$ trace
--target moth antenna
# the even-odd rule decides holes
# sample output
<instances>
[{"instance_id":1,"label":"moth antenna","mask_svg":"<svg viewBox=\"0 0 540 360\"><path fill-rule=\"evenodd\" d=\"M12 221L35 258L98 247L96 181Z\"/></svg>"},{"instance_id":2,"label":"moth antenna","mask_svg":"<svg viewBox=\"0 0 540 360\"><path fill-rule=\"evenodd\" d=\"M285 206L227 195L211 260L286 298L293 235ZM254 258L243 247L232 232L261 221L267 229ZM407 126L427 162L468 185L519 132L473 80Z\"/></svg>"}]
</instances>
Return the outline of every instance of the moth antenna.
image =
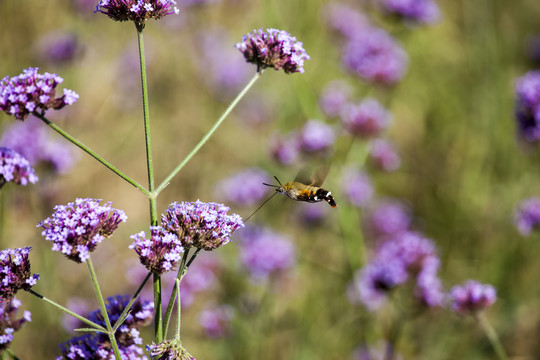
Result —
<instances>
[{"instance_id":1,"label":"moth antenna","mask_svg":"<svg viewBox=\"0 0 540 360\"><path fill-rule=\"evenodd\" d=\"M264 185L277 188L278 186L279 188L279 186L271 184L263 183L263 185Z\"/></svg>"},{"instance_id":2,"label":"moth antenna","mask_svg":"<svg viewBox=\"0 0 540 360\"><path fill-rule=\"evenodd\" d=\"M280 186L282 186L281 182L279 180L275 175L274 177Z\"/></svg>"},{"instance_id":3,"label":"moth antenna","mask_svg":"<svg viewBox=\"0 0 540 360\"><path fill-rule=\"evenodd\" d=\"M242 221L246 222L258 211L274 196L278 193L276 192L274 192L271 196L262 203L254 212L245 219Z\"/></svg>"}]
</instances>

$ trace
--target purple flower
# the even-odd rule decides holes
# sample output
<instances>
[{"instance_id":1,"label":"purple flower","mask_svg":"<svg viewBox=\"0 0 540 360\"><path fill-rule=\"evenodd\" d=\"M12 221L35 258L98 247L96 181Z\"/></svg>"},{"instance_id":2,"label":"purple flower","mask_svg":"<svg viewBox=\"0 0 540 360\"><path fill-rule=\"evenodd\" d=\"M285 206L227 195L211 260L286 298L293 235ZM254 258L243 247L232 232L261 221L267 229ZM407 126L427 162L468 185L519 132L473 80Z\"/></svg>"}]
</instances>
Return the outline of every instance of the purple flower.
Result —
<instances>
[{"instance_id":1,"label":"purple flower","mask_svg":"<svg viewBox=\"0 0 540 360\"><path fill-rule=\"evenodd\" d=\"M221 181L217 186L219 194L224 197L227 202L231 202L240 206L250 206L255 204L265 197L266 193L266 189L261 183L267 183L272 181L266 172L260 169L254 168L250 168L239 172L232 176Z\"/></svg>"},{"instance_id":2,"label":"purple flower","mask_svg":"<svg viewBox=\"0 0 540 360\"><path fill-rule=\"evenodd\" d=\"M371 27L369 21L366 16L347 5L342 3L330 2L323 9L323 17L325 18L326 22L330 27L341 35L347 38L351 38L359 32L363 31Z\"/></svg>"},{"instance_id":3,"label":"purple flower","mask_svg":"<svg viewBox=\"0 0 540 360\"><path fill-rule=\"evenodd\" d=\"M147 19L153 18L157 20L169 14L179 14L179 9L175 6L176 2L173 0L100 0L96 8L95 12L100 12L108 16L115 21L134 21L137 26L143 27Z\"/></svg>"},{"instance_id":4,"label":"purple flower","mask_svg":"<svg viewBox=\"0 0 540 360\"><path fill-rule=\"evenodd\" d=\"M518 208L515 213L514 220L516 226L519 232L524 236L528 236L532 230L540 227L540 198L530 198L521 202Z\"/></svg>"},{"instance_id":5,"label":"purple flower","mask_svg":"<svg viewBox=\"0 0 540 360\"><path fill-rule=\"evenodd\" d=\"M206 309L201 312L199 316L199 322L203 329L207 337L215 339L222 338L228 334L230 330L230 322L234 314L234 309L229 305L221 305L212 309Z\"/></svg>"},{"instance_id":6,"label":"purple flower","mask_svg":"<svg viewBox=\"0 0 540 360\"><path fill-rule=\"evenodd\" d=\"M38 180L34 170L26 159L14 150L8 148L0 147L0 189L6 182L13 182L17 184L25 186L29 183L36 183Z\"/></svg>"},{"instance_id":7,"label":"purple flower","mask_svg":"<svg viewBox=\"0 0 540 360\"><path fill-rule=\"evenodd\" d=\"M297 160L299 153L299 145L297 139L294 137L287 137L277 135L279 136L274 136L271 140L270 148L270 152L273 159L279 163L285 165L289 165L293 163Z\"/></svg>"},{"instance_id":8,"label":"purple flower","mask_svg":"<svg viewBox=\"0 0 540 360\"><path fill-rule=\"evenodd\" d=\"M296 253L294 244L285 236L274 232L266 228L248 228L241 232L240 235L242 240L240 244L241 248L240 258L242 263L250 272L255 279L263 279L274 273L279 273L287 270L294 266L296 261L295 259Z\"/></svg>"},{"instance_id":9,"label":"purple flower","mask_svg":"<svg viewBox=\"0 0 540 360\"><path fill-rule=\"evenodd\" d=\"M385 12L398 17L404 20L419 24L430 24L440 20L440 11L436 3L430 0L379 0Z\"/></svg>"},{"instance_id":10,"label":"purple flower","mask_svg":"<svg viewBox=\"0 0 540 360\"><path fill-rule=\"evenodd\" d=\"M392 117L391 113L382 106L377 100L370 98L366 98L359 105L350 104L344 108L341 114L342 122L346 130L353 135L359 137L371 137L379 135L383 130L387 128L391 121Z\"/></svg>"},{"instance_id":11,"label":"purple flower","mask_svg":"<svg viewBox=\"0 0 540 360\"><path fill-rule=\"evenodd\" d=\"M342 182L342 187L344 195L346 196L349 202L358 207L364 207L372 199L374 191L369 177L363 172L359 170L351 168L349 168L344 171Z\"/></svg>"},{"instance_id":12,"label":"purple flower","mask_svg":"<svg viewBox=\"0 0 540 360\"><path fill-rule=\"evenodd\" d=\"M24 248L5 249L0 251L0 303L11 301L19 290L28 290L33 286L34 286L39 278L39 274L31 274L31 265L28 256L31 249L29 246Z\"/></svg>"},{"instance_id":13,"label":"purple flower","mask_svg":"<svg viewBox=\"0 0 540 360\"><path fill-rule=\"evenodd\" d=\"M540 138L540 71L530 71L523 76L517 79L515 88L516 96L516 107L515 112L517 121L518 133L523 139L529 142L537 142Z\"/></svg>"},{"instance_id":14,"label":"purple flower","mask_svg":"<svg viewBox=\"0 0 540 360\"><path fill-rule=\"evenodd\" d=\"M496 300L496 290L492 285L484 284L474 280L468 280L462 285L457 285L452 288L450 292L450 296L452 301L452 310L460 314L475 313L493 305Z\"/></svg>"},{"instance_id":15,"label":"purple flower","mask_svg":"<svg viewBox=\"0 0 540 360\"><path fill-rule=\"evenodd\" d=\"M159 360L167 360L171 359L178 360L197 360L183 348L181 340L177 337L170 340L165 340L158 344L153 343L147 346L147 351L151 352L152 359Z\"/></svg>"},{"instance_id":16,"label":"purple flower","mask_svg":"<svg viewBox=\"0 0 540 360\"><path fill-rule=\"evenodd\" d=\"M180 240L185 250L187 250L193 247L210 251L220 247L228 243L233 232L244 225L240 216L236 214L227 215L229 208L224 205L211 202L207 203L199 201L193 202L172 203L167 210L167 214L162 214L162 227L167 231L176 234Z\"/></svg>"},{"instance_id":17,"label":"purple flower","mask_svg":"<svg viewBox=\"0 0 540 360\"><path fill-rule=\"evenodd\" d=\"M322 92L319 101L319 105L323 112L327 117L336 117L340 115L342 108L346 105L351 94L351 89L348 85L341 81L336 80L327 85Z\"/></svg>"},{"instance_id":18,"label":"purple flower","mask_svg":"<svg viewBox=\"0 0 540 360\"><path fill-rule=\"evenodd\" d=\"M50 63L66 64L72 61L81 51L80 45L76 35L74 33L62 32L53 32L42 37L39 41L37 48L38 56L47 62Z\"/></svg>"},{"instance_id":19,"label":"purple flower","mask_svg":"<svg viewBox=\"0 0 540 360\"><path fill-rule=\"evenodd\" d=\"M31 117L22 123L18 122L12 125L4 131L0 140L0 145L13 149L25 157L31 165L36 166L43 162L45 167L53 169L59 173L63 174L68 172L75 164L77 157L73 151L73 147L63 139L56 140L51 137L47 127L40 123L38 119Z\"/></svg>"},{"instance_id":20,"label":"purple flower","mask_svg":"<svg viewBox=\"0 0 540 360\"><path fill-rule=\"evenodd\" d=\"M317 120L312 119L305 123L298 137L299 146L305 153L326 153L333 145L335 141L335 136L334 131L331 126Z\"/></svg>"},{"instance_id":21,"label":"purple flower","mask_svg":"<svg viewBox=\"0 0 540 360\"><path fill-rule=\"evenodd\" d=\"M21 304L20 300L13 298L9 301L0 301L0 353L7 349L10 345L14 338L14 333L20 329L25 322L31 322L31 313L28 311L24 311L22 318L17 318L17 312Z\"/></svg>"},{"instance_id":22,"label":"purple flower","mask_svg":"<svg viewBox=\"0 0 540 360\"><path fill-rule=\"evenodd\" d=\"M143 265L151 272L159 275L172 270L177 267L178 263L181 261L184 250L176 234L166 232L162 227L156 226L150 226L150 239L146 239L146 233L143 231L130 237L135 241L128 247L134 249Z\"/></svg>"},{"instance_id":23,"label":"purple flower","mask_svg":"<svg viewBox=\"0 0 540 360\"><path fill-rule=\"evenodd\" d=\"M41 233L47 241L53 241L52 250L61 252L69 259L78 263L85 262L101 241L110 236L117 228L120 223L126 221L127 217L123 211L111 207L111 202L101 205L99 199L85 198L86 199L77 198L75 201L66 205L59 205L55 206L55 213L50 217L40 222L37 226L45 228Z\"/></svg>"},{"instance_id":24,"label":"purple flower","mask_svg":"<svg viewBox=\"0 0 540 360\"><path fill-rule=\"evenodd\" d=\"M408 59L407 54L387 32L381 29L375 28L359 32L349 39L343 50L343 56L342 60L345 68L370 83L375 83L383 85L393 85L401 79L406 71Z\"/></svg>"},{"instance_id":25,"label":"purple flower","mask_svg":"<svg viewBox=\"0 0 540 360\"><path fill-rule=\"evenodd\" d=\"M386 201L379 204L376 208L370 215L368 219L370 229L375 233L375 236L380 236L396 234L408 229L411 222L410 210L406 206L399 202L395 201Z\"/></svg>"},{"instance_id":26,"label":"purple flower","mask_svg":"<svg viewBox=\"0 0 540 360\"><path fill-rule=\"evenodd\" d=\"M267 29L265 33L261 28L243 36L242 41L236 44L236 48L242 52L247 62L252 63L257 65L257 72L269 67L279 70L283 69L285 73L304 72L304 61L310 59L309 55L304 51L302 42L298 42L295 38L285 31L274 29Z\"/></svg>"},{"instance_id":27,"label":"purple flower","mask_svg":"<svg viewBox=\"0 0 540 360\"><path fill-rule=\"evenodd\" d=\"M60 345L62 355L57 357L56 360L92 360L115 359L115 355L108 339L103 341L102 338L92 334L85 334L85 335L74 337ZM143 348L138 345L134 344L127 346L119 346L119 350L122 360L149 360L144 354Z\"/></svg>"},{"instance_id":28,"label":"purple flower","mask_svg":"<svg viewBox=\"0 0 540 360\"><path fill-rule=\"evenodd\" d=\"M62 97L56 97L56 87L64 81L59 75L47 73L43 74L38 74L38 68L29 68L24 70L22 74L11 78L7 76L0 81L0 110L3 110L6 114L14 116L19 120L25 120L30 113L34 113L44 114L45 111L51 108L57 110L72 104L78 100L79 96L74 91L64 88Z\"/></svg>"},{"instance_id":29,"label":"purple flower","mask_svg":"<svg viewBox=\"0 0 540 360\"><path fill-rule=\"evenodd\" d=\"M397 170L401 164L401 160L394 147L391 143L385 140L381 139L374 139L371 145L370 156L371 163L377 168L384 171L391 172Z\"/></svg>"}]
</instances>

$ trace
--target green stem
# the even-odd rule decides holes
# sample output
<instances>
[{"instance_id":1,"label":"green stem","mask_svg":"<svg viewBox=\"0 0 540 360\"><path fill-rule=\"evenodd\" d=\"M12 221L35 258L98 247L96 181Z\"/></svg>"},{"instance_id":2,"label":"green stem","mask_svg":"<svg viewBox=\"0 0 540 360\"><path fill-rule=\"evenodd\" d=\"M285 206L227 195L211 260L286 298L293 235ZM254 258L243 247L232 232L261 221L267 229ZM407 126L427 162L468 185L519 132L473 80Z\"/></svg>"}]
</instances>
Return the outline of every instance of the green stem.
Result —
<instances>
[{"instance_id":1,"label":"green stem","mask_svg":"<svg viewBox=\"0 0 540 360\"><path fill-rule=\"evenodd\" d=\"M169 183L176 174L182 169L210 138L218 128L225 119L253 85L262 75L262 71L257 73L231 103L213 126L193 149L182 161L163 181L156 189L155 192L156 195L160 193Z\"/></svg>"},{"instance_id":2,"label":"green stem","mask_svg":"<svg viewBox=\"0 0 540 360\"><path fill-rule=\"evenodd\" d=\"M177 314L177 323L176 336L179 340L180 338L181 318L181 300L180 283L180 279L176 278L175 281L176 286L177 306L178 309Z\"/></svg>"},{"instance_id":3,"label":"green stem","mask_svg":"<svg viewBox=\"0 0 540 360\"><path fill-rule=\"evenodd\" d=\"M98 302L99 302L100 309L106 325L107 332L116 360L122 360L118 347L113 329L112 328L108 313L106 307L105 303L97 278L93 264L90 257L88 258L87 263L90 274Z\"/></svg>"},{"instance_id":4,"label":"green stem","mask_svg":"<svg viewBox=\"0 0 540 360\"><path fill-rule=\"evenodd\" d=\"M135 187L140 191L147 196L150 196L150 192L141 185L114 166L92 150L87 146L69 134L57 125L53 123L49 120L42 114L35 112L34 111L33 115L40 119L59 134L94 158L116 174L129 183Z\"/></svg>"},{"instance_id":5,"label":"green stem","mask_svg":"<svg viewBox=\"0 0 540 360\"><path fill-rule=\"evenodd\" d=\"M508 360L508 357L500 341L496 332L489 322L487 318L481 310L480 312L475 313L475 317L485 334L489 340L495 351L499 360Z\"/></svg>"},{"instance_id":6,"label":"green stem","mask_svg":"<svg viewBox=\"0 0 540 360\"><path fill-rule=\"evenodd\" d=\"M160 275L154 274L153 280L154 296L154 317L155 325L154 332L155 342L158 343L162 342L164 338L163 325L162 307L161 294L162 280Z\"/></svg>"},{"instance_id":7,"label":"green stem","mask_svg":"<svg viewBox=\"0 0 540 360\"><path fill-rule=\"evenodd\" d=\"M105 333L107 332L107 330L101 326L85 318L74 312L45 297L31 289L29 289L28 292L42 300L52 305L74 317L96 329Z\"/></svg>"},{"instance_id":8,"label":"green stem","mask_svg":"<svg viewBox=\"0 0 540 360\"><path fill-rule=\"evenodd\" d=\"M20 360L10 349L6 349L5 353L3 352L1 353L2 357L1 359L3 360L7 360L8 359L7 356L9 356L14 360Z\"/></svg>"},{"instance_id":9,"label":"green stem","mask_svg":"<svg viewBox=\"0 0 540 360\"><path fill-rule=\"evenodd\" d=\"M145 285L150 277L152 273L148 271L148 273L140 285L131 298L130 302L128 303L122 313L119 317L118 320L113 327L113 332L117 332L116 331L120 325L124 322L125 318L130 310L137 297L142 290Z\"/></svg>"},{"instance_id":10,"label":"green stem","mask_svg":"<svg viewBox=\"0 0 540 360\"><path fill-rule=\"evenodd\" d=\"M170 320L174 306L176 294L176 292L174 288L170 296L164 318L164 334L166 335L168 331ZM189 254L189 250L184 252L182 260L176 278L180 280L182 279L185 271L186 263ZM178 310L180 313L180 304Z\"/></svg>"}]
</instances>

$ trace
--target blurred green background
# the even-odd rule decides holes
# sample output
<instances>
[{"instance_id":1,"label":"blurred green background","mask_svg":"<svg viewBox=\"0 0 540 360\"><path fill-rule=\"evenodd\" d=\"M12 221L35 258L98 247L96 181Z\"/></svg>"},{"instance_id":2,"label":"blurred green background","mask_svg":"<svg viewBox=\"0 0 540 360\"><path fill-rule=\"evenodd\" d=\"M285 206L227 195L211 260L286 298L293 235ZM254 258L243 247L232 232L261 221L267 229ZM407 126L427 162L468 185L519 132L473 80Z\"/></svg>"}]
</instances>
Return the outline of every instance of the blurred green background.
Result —
<instances>
[{"instance_id":1,"label":"blurred green background","mask_svg":"<svg viewBox=\"0 0 540 360\"><path fill-rule=\"evenodd\" d=\"M388 135L398 147L403 164L397 172L372 174L378 197L394 197L405 201L413 210L416 228L436 242L442 262L440 274L446 289L471 277L496 286L499 300L487 313L512 359L538 359L540 323L540 235L522 238L513 226L513 210L526 197L540 195L540 157L536 149L522 147L516 139L513 112L515 79L536 66L526 56L527 41L540 32L540 2L533 0L459 0L439 2L444 18L433 26L404 29L395 34L409 55L409 68L403 80L392 90L375 90L343 71L340 62L340 45L323 21L324 0L270 1L223 0L214 4L181 8L181 15L148 22L144 32L147 54L155 169L158 183L177 165L211 126L235 95L219 91L209 82L201 63L200 32L220 28L231 47L253 28L270 27L287 30L303 42L312 59L306 63L305 74L286 75L268 69L245 100L254 98L271 119L254 125L238 107L210 141L160 195L157 208L161 214L172 201L219 201L215 184L245 167L258 166L286 181L295 177L298 167L277 167L268 156L269 134L299 129L309 118L325 119L317 103L320 92L330 80L342 79L354 87L354 98L359 100L368 93L375 96L393 112L394 120ZM254 219L292 237L297 246L298 264L287 284L278 290L242 281L234 244L218 250L223 261L219 286L210 292L196 295L195 304L183 313L183 343L199 359L347 359L362 339L377 345L392 314L387 312L371 314L348 303L345 292L353 273L348 261L360 254L347 254L341 225L345 220L360 235L361 215L345 205L328 214L323 227L303 228L292 214L298 203L274 198ZM147 184L135 27L130 23L115 23L102 14L83 13L74 1L0 0L0 76L14 76L31 65L64 77L63 85L81 94L78 103L49 117L142 184ZM52 213L52 207L82 197L104 198L130 217L93 255L105 294L132 293L136 287L122 275L134 253L128 249L130 235L148 228L148 200L134 188L80 151L78 163L67 175L41 176L40 183L24 188L7 185L2 191L0 248L32 246L32 271L42 274L35 290L63 304L71 297L94 297L85 266L67 262L42 239L36 224ZM407 323L396 348L404 359L492 359L496 356L473 319L461 318L445 309L435 309ZM60 354L57 345L73 336L61 328L59 312L25 293L19 294L23 309L31 310L34 318L18 332L11 349L22 359L50 359ZM258 314L237 313L229 339L207 339L198 325L198 313L205 302L237 301L241 292L252 292L254 298L265 296L264 306ZM69 64L50 63L39 56L40 39L56 30L75 34L81 50ZM339 164L334 165L325 184L339 199ZM0 129L7 129L15 120L1 113ZM247 217L253 208L232 208L241 215ZM361 1L348 1L350 5L360 10ZM379 17L377 25L387 26Z\"/></svg>"}]
</instances>

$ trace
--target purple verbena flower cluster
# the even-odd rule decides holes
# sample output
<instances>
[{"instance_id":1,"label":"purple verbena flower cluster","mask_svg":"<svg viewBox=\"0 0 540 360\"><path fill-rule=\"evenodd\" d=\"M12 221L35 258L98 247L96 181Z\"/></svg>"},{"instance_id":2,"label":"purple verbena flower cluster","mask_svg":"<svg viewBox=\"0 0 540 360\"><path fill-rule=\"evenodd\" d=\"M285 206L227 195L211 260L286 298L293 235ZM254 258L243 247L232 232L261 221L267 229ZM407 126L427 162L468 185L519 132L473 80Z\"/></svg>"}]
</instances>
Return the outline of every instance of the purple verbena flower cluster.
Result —
<instances>
[{"instance_id":1,"label":"purple verbena flower cluster","mask_svg":"<svg viewBox=\"0 0 540 360\"><path fill-rule=\"evenodd\" d=\"M319 101L319 106L323 112L327 117L336 117L340 115L343 107L348 104L349 98L351 94L351 89L346 83L336 80L328 84L323 90L320 96Z\"/></svg>"},{"instance_id":2,"label":"purple verbena flower cluster","mask_svg":"<svg viewBox=\"0 0 540 360\"><path fill-rule=\"evenodd\" d=\"M388 127L391 121L392 117L391 113L387 110L376 100L372 98L366 98L359 104L350 104L344 107L341 114L342 122L346 130L354 136L365 138L379 135L382 131Z\"/></svg>"},{"instance_id":3,"label":"purple verbena flower cluster","mask_svg":"<svg viewBox=\"0 0 540 360\"><path fill-rule=\"evenodd\" d=\"M401 164L401 160L392 143L382 139L374 139L371 144L370 157L370 161L377 169L389 172L395 171L399 168Z\"/></svg>"},{"instance_id":4,"label":"purple verbena flower cluster","mask_svg":"<svg viewBox=\"0 0 540 360\"><path fill-rule=\"evenodd\" d=\"M143 350L141 346L143 341L140 335L140 329L144 326L148 325L152 320L154 307L152 302L143 302L136 300L132 305L131 310L123 323L118 329L115 335L122 359L135 360L147 360L147 357L143 355ZM107 335L102 333L88 334L73 338L61 345L62 355L56 358L57 360L70 359L93 359L113 359L114 355ZM116 322L130 300L130 295L118 295L107 299L108 303L106 306L108 315L112 324ZM100 310L95 310L89 314L88 318L92 321L104 327L106 326Z\"/></svg>"},{"instance_id":5,"label":"purple verbena flower cluster","mask_svg":"<svg viewBox=\"0 0 540 360\"><path fill-rule=\"evenodd\" d=\"M57 110L74 103L78 100L79 95L73 91L65 88L61 97L56 97L56 87L63 82L62 78L55 74L46 73L42 74L38 74L38 68L29 68L24 70L22 74L11 78L7 76L0 81L0 109L7 114L12 116L21 121L26 119L30 114L35 112L41 114L49 109L53 109Z\"/></svg>"},{"instance_id":6,"label":"purple verbena flower cluster","mask_svg":"<svg viewBox=\"0 0 540 360\"><path fill-rule=\"evenodd\" d=\"M286 31L274 29L267 29L265 33L261 28L243 36L242 41L236 44L236 48L242 52L247 62L252 63L257 65L257 72L269 67L278 70L283 69L285 73L304 72L304 61L311 59L304 49L302 42L298 41Z\"/></svg>"},{"instance_id":7,"label":"purple verbena flower cluster","mask_svg":"<svg viewBox=\"0 0 540 360\"><path fill-rule=\"evenodd\" d=\"M530 71L523 76L517 79L515 88L516 98L516 107L515 112L517 121L518 133L523 140L530 142L536 142L540 140L540 71Z\"/></svg>"},{"instance_id":8,"label":"purple verbena flower cluster","mask_svg":"<svg viewBox=\"0 0 540 360\"><path fill-rule=\"evenodd\" d=\"M292 136L278 135L274 135L270 141L270 147L269 151L272 158L277 162L284 165L290 165L294 163L298 157L300 149L299 148L296 137Z\"/></svg>"},{"instance_id":9,"label":"purple verbena flower cluster","mask_svg":"<svg viewBox=\"0 0 540 360\"><path fill-rule=\"evenodd\" d=\"M373 211L369 215L367 220L369 229L370 229L375 237L382 237L399 233L408 230L412 220L411 217L410 210L403 203L393 200L386 200L379 203Z\"/></svg>"},{"instance_id":10,"label":"purple verbena flower cluster","mask_svg":"<svg viewBox=\"0 0 540 360\"><path fill-rule=\"evenodd\" d=\"M90 254L102 240L112 235L120 223L126 221L127 217L123 211L111 207L111 202L101 205L98 203L102 200L89 198L77 198L75 201L66 205L59 205L55 206L55 213L50 217L40 222L37 226L45 229L41 233L47 241L53 241L52 250L61 252L69 259L79 263L84 262L89 258Z\"/></svg>"},{"instance_id":11,"label":"purple verbena flower cluster","mask_svg":"<svg viewBox=\"0 0 540 360\"><path fill-rule=\"evenodd\" d=\"M24 311L22 318L17 318L17 312L21 304L19 300L13 297L11 300L6 302L0 301L0 354L9 347L14 338L14 333L19 330L24 323L32 321L31 318L31 313L28 311Z\"/></svg>"},{"instance_id":12,"label":"purple verbena flower cluster","mask_svg":"<svg viewBox=\"0 0 540 360\"><path fill-rule=\"evenodd\" d=\"M76 34L71 32L64 32L56 31L45 35L40 38L36 46L39 59L42 59L48 63L55 64L67 64L74 60L81 51L81 47Z\"/></svg>"},{"instance_id":13,"label":"purple verbena flower cluster","mask_svg":"<svg viewBox=\"0 0 540 360\"><path fill-rule=\"evenodd\" d=\"M350 298L353 302L361 302L370 310L376 310L386 302L388 292L398 286L403 284L411 277L415 278L414 296L422 304L429 307L439 306L443 304L444 296L441 283L437 275L440 262L437 256L435 247L432 241L416 233L404 232L384 242L378 250L375 256L359 273L349 292Z\"/></svg>"},{"instance_id":14,"label":"purple verbena flower cluster","mask_svg":"<svg viewBox=\"0 0 540 360\"><path fill-rule=\"evenodd\" d=\"M177 235L181 242L185 250L187 250L193 247L210 251L220 247L228 243L233 232L244 225L240 216L236 214L228 215L229 208L225 205L211 202L207 203L199 201L194 202L188 202L174 203L169 206L166 214L162 215L161 226L167 231Z\"/></svg>"},{"instance_id":15,"label":"purple verbena flower cluster","mask_svg":"<svg viewBox=\"0 0 540 360\"><path fill-rule=\"evenodd\" d=\"M518 208L515 213L514 218L514 222L518 230L523 236L527 236L531 233L533 229L537 229L540 228L540 198L530 198L521 202Z\"/></svg>"},{"instance_id":16,"label":"purple verbena flower cluster","mask_svg":"<svg viewBox=\"0 0 540 360\"><path fill-rule=\"evenodd\" d=\"M152 273L160 275L174 269L181 260L184 250L181 243L176 234L165 231L162 227L156 226L150 227L150 239L146 239L146 233L143 231L130 237L135 241L128 248L133 249L139 256L141 263Z\"/></svg>"},{"instance_id":17,"label":"purple verbena flower cluster","mask_svg":"<svg viewBox=\"0 0 540 360\"><path fill-rule=\"evenodd\" d=\"M0 303L3 303L11 301L19 290L28 290L33 286L34 286L39 278L39 274L31 274L31 266L28 258L31 247L26 247L24 248L5 249L0 251Z\"/></svg>"},{"instance_id":18,"label":"purple verbena flower cluster","mask_svg":"<svg viewBox=\"0 0 540 360\"><path fill-rule=\"evenodd\" d=\"M440 20L440 11L436 3L431 0L379 0L384 12L388 13L390 15L396 16L406 21L418 24L430 24Z\"/></svg>"},{"instance_id":19,"label":"purple verbena flower cluster","mask_svg":"<svg viewBox=\"0 0 540 360\"><path fill-rule=\"evenodd\" d=\"M363 207L367 205L372 198L374 193L374 189L368 176L360 170L353 168L348 168L344 170L342 182L342 190L349 202L358 207Z\"/></svg>"},{"instance_id":20,"label":"purple verbena flower cluster","mask_svg":"<svg viewBox=\"0 0 540 360\"><path fill-rule=\"evenodd\" d=\"M318 120L313 119L306 122L299 133L298 138L299 148L306 153L326 153L331 149L336 139L336 137L333 129L330 125Z\"/></svg>"},{"instance_id":21,"label":"purple verbena flower cluster","mask_svg":"<svg viewBox=\"0 0 540 360\"><path fill-rule=\"evenodd\" d=\"M160 360L197 360L183 348L181 340L177 337L170 340L165 340L158 344L153 343L147 346L147 351L149 351L153 359Z\"/></svg>"},{"instance_id":22,"label":"purple verbena flower cluster","mask_svg":"<svg viewBox=\"0 0 540 360\"><path fill-rule=\"evenodd\" d=\"M0 147L0 189L6 182L13 182L17 184L25 186L29 183L37 183L38 178L34 170L30 165L27 159L26 159L14 150L8 148Z\"/></svg>"},{"instance_id":23,"label":"purple verbena flower cluster","mask_svg":"<svg viewBox=\"0 0 540 360\"><path fill-rule=\"evenodd\" d=\"M231 202L240 206L250 206L259 202L266 194L266 189L260 184L271 182L271 179L265 171L257 168L249 168L242 171L238 172L232 176L221 181L217 187L219 195L224 198L227 202Z\"/></svg>"},{"instance_id":24,"label":"purple verbena flower cluster","mask_svg":"<svg viewBox=\"0 0 540 360\"><path fill-rule=\"evenodd\" d=\"M480 311L493 305L496 300L496 290L492 285L484 284L474 280L468 280L462 285L457 285L452 288L450 292L450 296L452 303L452 310L461 314L471 314Z\"/></svg>"},{"instance_id":25,"label":"purple verbena flower cluster","mask_svg":"<svg viewBox=\"0 0 540 360\"><path fill-rule=\"evenodd\" d=\"M108 16L115 21L133 21L139 26L143 26L148 19L152 18L157 20L169 14L179 14L179 9L175 6L177 1L171 0L100 0L96 8L95 12L100 12Z\"/></svg>"},{"instance_id":26,"label":"purple verbena flower cluster","mask_svg":"<svg viewBox=\"0 0 540 360\"><path fill-rule=\"evenodd\" d=\"M234 315L234 309L229 305L221 305L211 309L205 309L200 313L199 318L199 322L203 329L207 337L214 339L222 338L228 335L230 331L230 322Z\"/></svg>"}]
</instances>

